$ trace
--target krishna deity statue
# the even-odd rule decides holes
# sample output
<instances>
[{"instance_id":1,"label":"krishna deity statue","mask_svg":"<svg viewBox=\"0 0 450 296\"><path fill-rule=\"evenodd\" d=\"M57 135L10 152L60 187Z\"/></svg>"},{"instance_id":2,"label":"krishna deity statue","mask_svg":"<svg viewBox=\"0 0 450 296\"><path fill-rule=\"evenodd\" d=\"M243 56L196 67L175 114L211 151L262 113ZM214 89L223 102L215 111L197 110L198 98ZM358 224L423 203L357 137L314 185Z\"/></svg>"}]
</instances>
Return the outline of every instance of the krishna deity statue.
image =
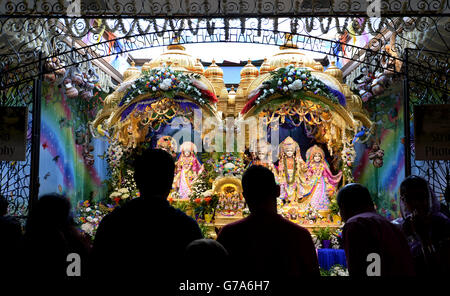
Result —
<instances>
[{"instance_id":1,"label":"krishna deity statue","mask_svg":"<svg viewBox=\"0 0 450 296\"><path fill-rule=\"evenodd\" d=\"M300 148L297 142L290 137L287 137L280 145L279 155L278 176L278 180L280 187L280 198L289 204L297 204L302 198L305 191L302 185L304 172L306 171L306 164L301 155Z\"/></svg>"},{"instance_id":2,"label":"krishna deity statue","mask_svg":"<svg viewBox=\"0 0 450 296\"><path fill-rule=\"evenodd\" d=\"M167 151L174 159L176 158L177 144L174 138L170 136L164 136L160 138L159 138L157 142L156 147L157 149L161 149Z\"/></svg>"},{"instance_id":3,"label":"krishna deity statue","mask_svg":"<svg viewBox=\"0 0 450 296\"><path fill-rule=\"evenodd\" d=\"M251 160L250 166L253 165L258 165L263 166L267 168L272 171L274 175L276 180L278 181L278 173L272 161L272 147L267 141L261 140L255 143L253 149L254 152L251 153L252 157L252 162Z\"/></svg>"},{"instance_id":4,"label":"krishna deity statue","mask_svg":"<svg viewBox=\"0 0 450 296\"><path fill-rule=\"evenodd\" d=\"M306 184L312 189L304 196L310 198L310 202L309 205L313 208L319 211L323 211L328 210L331 196L335 193L339 182L342 176L342 172L340 172L336 175L333 175L330 170L329 166L325 159L325 154L322 148L316 145L315 145L308 149L306 155L307 161Z\"/></svg>"},{"instance_id":5,"label":"krishna deity statue","mask_svg":"<svg viewBox=\"0 0 450 296\"><path fill-rule=\"evenodd\" d=\"M196 156L197 149L194 143L190 142L184 142L180 147L180 156L176 162L175 173L173 189L178 192L179 199L188 199L191 192L191 187L196 178L201 174L204 168L200 163Z\"/></svg>"}]
</instances>

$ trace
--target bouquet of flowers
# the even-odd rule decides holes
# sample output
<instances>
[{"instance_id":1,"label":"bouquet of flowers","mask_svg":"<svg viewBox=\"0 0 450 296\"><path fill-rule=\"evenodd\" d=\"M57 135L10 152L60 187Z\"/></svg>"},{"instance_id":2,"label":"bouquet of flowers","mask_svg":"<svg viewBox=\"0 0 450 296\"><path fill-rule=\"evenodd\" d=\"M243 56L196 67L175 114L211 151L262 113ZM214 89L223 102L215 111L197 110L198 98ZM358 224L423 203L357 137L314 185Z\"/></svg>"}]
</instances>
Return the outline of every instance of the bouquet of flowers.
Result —
<instances>
[{"instance_id":1,"label":"bouquet of flowers","mask_svg":"<svg viewBox=\"0 0 450 296\"><path fill-rule=\"evenodd\" d=\"M343 266L339 264L336 264L331 267L329 271L330 276L349 276L348 269Z\"/></svg>"},{"instance_id":2,"label":"bouquet of flowers","mask_svg":"<svg viewBox=\"0 0 450 296\"><path fill-rule=\"evenodd\" d=\"M108 213L112 211L114 207L110 205L106 206L101 204L94 203L87 200L79 203L77 207L77 213L75 218L75 222L80 226L81 231L87 234L92 238L94 237L101 220Z\"/></svg>"},{"instance_id":3,"label":"bouquet of flowers","mask_svg":"<svg viewBox=\"0 0 450 296\"><path fill-rule=\"evenodd\" d=\"M218 205L219 199L218 195L212 192L212 190L209 190L199 195L197 194L192 194L190 199L190 203L193 210L196 215L197 218L203 218L205 214L213 214Z\"/></svg>"},{"instance_id":4,"label":"bouquet of flowers","mask_svg":"<svg viewBox=\"0 0 450 296\"><path fill-rule=\"evenodd\" d=\"M131 190L126 187L124 187L116 190L110 194L109 198L114 202L116 206L124 203L128 200L133 199L140 196L139 192L133 191L129 191Z\"/></svg>"},{"instance_id":5,"label":"bouquet of flowers","mask_svg":"<svg viewBox=\"0 0 450 296\"><path fill-rule=\"evenodd\" d=\"M242 175L244 171L245 167L245 164L243 158L232 153L228 153L220 156L215 166L215 172L221 175Z\"/></svg>"},{"instance_id":6,"label":"bouquet of flowers","mask_svg":"<svg viewBox=\"0 0 450 296\"><path fill-rule=\"evenodd\" d=\"M309 206L306 210L302 218L306 220L311 224L315 223L317 221L324 219L324 218L316 209Z\"/></svg>"}]
</instances>

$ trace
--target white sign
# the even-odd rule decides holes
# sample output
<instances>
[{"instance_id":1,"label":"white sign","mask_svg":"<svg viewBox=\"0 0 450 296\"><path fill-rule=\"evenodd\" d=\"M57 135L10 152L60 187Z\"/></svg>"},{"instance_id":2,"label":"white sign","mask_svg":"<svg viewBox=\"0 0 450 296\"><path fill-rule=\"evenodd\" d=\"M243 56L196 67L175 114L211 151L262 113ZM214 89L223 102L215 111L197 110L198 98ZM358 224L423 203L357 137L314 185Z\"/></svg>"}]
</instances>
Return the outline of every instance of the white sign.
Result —
<instances>
[{"instance_id":1,"label":"white sign","mask_svg":"<svg viewBox=\"0 0 450 296\"><path fill-rule=\"evenodd\" d=\"M26 107L0 107L0 161L24 161L26 156L26 148L27 122L27 116L28 112Z\"/></svg>"},{"instance_id":2,"label":"white sign","mask_svg":"<svg viewBox=\"0 0 450 296\"><path fill-rule=\"evenodd\" d=\"M415 147L415 160L450 160L450 104L442 104L440 105L428 105L414 106L414 125Z\"/></svg>"}]
</instances>

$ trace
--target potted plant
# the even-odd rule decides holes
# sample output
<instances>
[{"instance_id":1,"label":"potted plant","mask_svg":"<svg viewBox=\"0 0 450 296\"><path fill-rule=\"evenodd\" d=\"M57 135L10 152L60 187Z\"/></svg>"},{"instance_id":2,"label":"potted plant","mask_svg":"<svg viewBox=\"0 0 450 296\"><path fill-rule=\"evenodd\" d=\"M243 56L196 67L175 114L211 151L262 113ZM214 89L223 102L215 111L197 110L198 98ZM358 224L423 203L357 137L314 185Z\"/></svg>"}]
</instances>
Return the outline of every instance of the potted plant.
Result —
<instances>
[{"instance_id":1,"label":"potted plant","mask_svg":"<svg viewBox=\"0 0 450 296\"><path fill-rule=\"evenodd\" d=\"M202 205L203 207L204 212L204 216L206 223L210 223L213 219L214 218L215 210L217 207L219 200L219 196L212 191L213 190L207 190L203 195Z\"/></svg>"},{"instance_id":2,"label":"potted plant","mask_svg":"<svg viewBox=\"0 0 450 296\"><path fill-rule=\"evenodd\" d=\"M338 223L342 222L341 221L341 217L339 215L339 207L337 203L336 199L333 199L330 203L329 207L330 213L332 217L332 221Z\"/></svg>"},{"instance_id":3,"label":"potted plant","mask_svg":"<svg viewBox=\"0 0 450 296\"><path fill-rule=\"evenodd\" d=\"M328 248L330 247L331 239L331 230L328 226L326 227L317 228L313 230L313 234L317 237L318 240L322 242L323 249L324 248Z\"/></svg>"}]
</instances>

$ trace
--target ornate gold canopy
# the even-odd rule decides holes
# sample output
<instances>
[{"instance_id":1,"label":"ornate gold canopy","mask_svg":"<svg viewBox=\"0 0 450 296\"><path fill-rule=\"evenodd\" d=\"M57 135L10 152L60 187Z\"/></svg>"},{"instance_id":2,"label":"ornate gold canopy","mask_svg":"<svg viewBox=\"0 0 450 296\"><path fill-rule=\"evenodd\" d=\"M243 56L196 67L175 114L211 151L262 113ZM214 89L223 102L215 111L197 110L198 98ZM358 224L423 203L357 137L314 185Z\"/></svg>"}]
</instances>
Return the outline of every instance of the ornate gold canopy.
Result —
<instances>
[{"instance_id":1,"label":"ornate gold canopy","mask_svg":"<svg viewBox=\"0 0 450 296\"><path fill-rule=\"evenodd\" d=\"M321 121L321 141L328 144L329 149L336 151L342 148L343 142L349 142L355 133L363 126L370 129L372 125L367 112L363 109L361 98L350 90L349 86L343 82L342 71L332 62L325 71L320 63L291 44L282 47L271 57L265 59L259 70L253 65L250 59L245 67L241 71L241 81L236 91L232 90L228 92L223 79L223 70L214 62L205 70L199 59L192 57L180 44L175 44L168 47L166 52L146 63L139 69L132 63L131 67L124 72L124 80L113 93L106 97L103 108L92 123L93 132L102 135L109 133L112 138L125 129L130 133L138 133L137 128L142 128L148 118L138 114L131 114L128 121L122 122L124 113L132 104L139 104L149 99L150 95L145 93L133 97L131 101L125 103L121 102L130 90L133 83L148 71L169 66L176 71L199 75L199 81L212 93L218 98L218 103L210 106L201 106L204 115L220 121L220 110L227 116L237 116L249 99L249 94L266 81L272 79L271 71L291 65L309 70L312 77L343 94L346 100L345 106L335 102L328 98L311 92L307 93L308 99L301 104L294 102L283 102L274 113L282 119L288 116L299 115L313 123L317 120ZM163 101L150 105L162 115L162 121L169 120L173 113L178 110L171 99L165 97L162 91L159 98ZM262 109L255 106L242 116L243 120L263 114L255 114ZM269 104L281 98L275 94L260 104ZM182 94L183 100L195 102L188 95ZM159 110L164 106L169 106L163 111Z\"/></svg>"},{"instance_id":2,"label":"ornate gold canopy","mask_svg":"<svg viewBox=\"0 0 450 296\"><path fill-rule=\"evenodd\" d=\"M161 55L144 64L140 70L132 63L131 67L124 72L124 81L118 86L114 92L106 97L104 103L104 108L99 111L94 121L92 122L93 132L102 136L110 133L110 137L115 139L119 138L121 142L129 140L126 134L137 136L139 140L143 140L148 129L144 128L147 122L154 119L152 113L158 116L158 123L164 123L173 118L175 114L181 115L179 106L172 98L166 97L163 91L156 93L160 100L147 105L144 110L135 110L124 120L124 112L129 112L130 107L142 104L150 99L155 94L145 93L145 92L134 97L131 100L124 103L122 101L129 91L134 87L134 83L148 71L169 68L173 70L188 74L193 74L198 75L198 81L206 91L216 95L215 87L211 81L211 76L207 78L200 60L193 57L187 52L184 47L178 44L167 46L167 51ZM201 106L203 117L213 118L218 121L217 108L216 104L205 104ZM198 103L189 96L183 93L179 93L178 97L187 102ZM144 114L152 110L151 114ZM213 74L212 78L216 78Z\"/></svg>"}]
</instances>

